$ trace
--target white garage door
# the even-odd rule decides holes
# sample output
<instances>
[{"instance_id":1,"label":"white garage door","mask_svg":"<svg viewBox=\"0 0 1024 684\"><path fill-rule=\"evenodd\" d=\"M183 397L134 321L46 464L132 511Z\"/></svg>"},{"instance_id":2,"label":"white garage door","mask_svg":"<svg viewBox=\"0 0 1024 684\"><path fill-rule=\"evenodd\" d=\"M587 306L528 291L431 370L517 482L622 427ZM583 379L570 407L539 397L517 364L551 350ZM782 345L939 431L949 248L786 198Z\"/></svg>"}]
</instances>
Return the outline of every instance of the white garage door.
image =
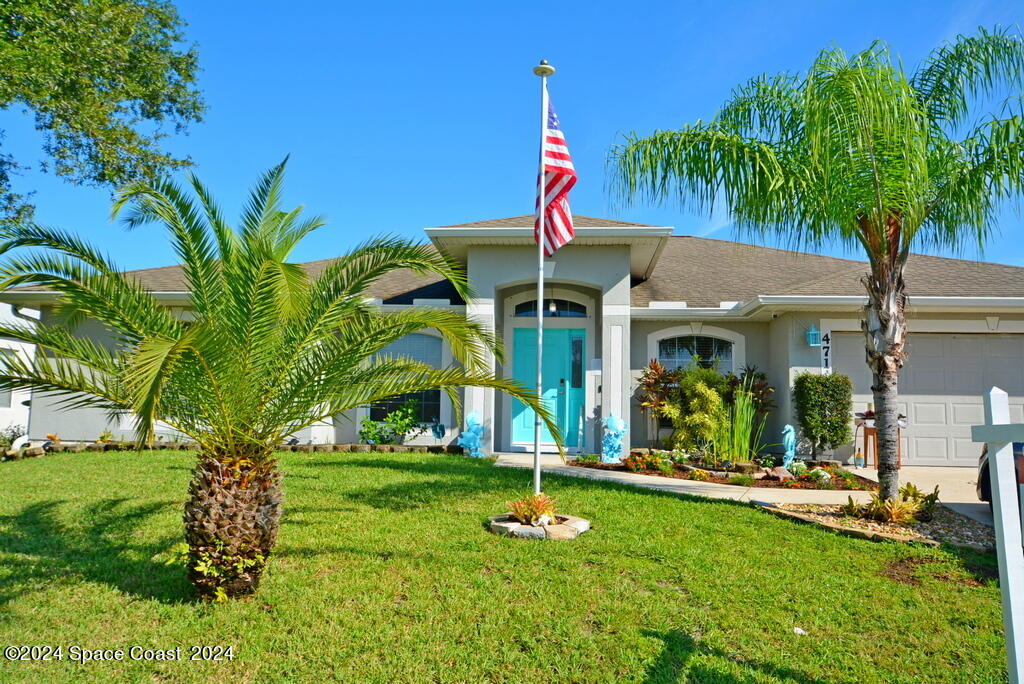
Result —
<instances>
[{"instance_id":1,"label":"white garage door","mask_svg":"<svg viewBox=\"0 0 1024 684\"><path fill-rule=\"evenodd\" d=\"M970 426L983 422L982 394L995 384L1010 393L1011 422L1024 422L1024 335L990 334L931 334L911 332L908 345L909 357L899 379L899 411L908 417L908 426L903 432L903 458L908 465L976 466L981 445L971 442ZM864 361L863 337L861 333L835 333L834 338L834 369L850 376L854 384L854 411L861 412L871 401L871 376Z\"/></svg>"}]
</instances>

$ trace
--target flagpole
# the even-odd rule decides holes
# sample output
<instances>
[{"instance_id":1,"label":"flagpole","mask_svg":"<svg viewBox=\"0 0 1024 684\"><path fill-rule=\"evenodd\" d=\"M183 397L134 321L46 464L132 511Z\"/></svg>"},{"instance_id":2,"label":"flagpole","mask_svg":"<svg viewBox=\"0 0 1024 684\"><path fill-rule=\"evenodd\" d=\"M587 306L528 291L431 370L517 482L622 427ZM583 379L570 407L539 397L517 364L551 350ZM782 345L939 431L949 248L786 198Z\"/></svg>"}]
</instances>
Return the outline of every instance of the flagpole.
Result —
<instances>
[{"instance_id":1,"label":"flagpole","mask_svg":"<svg viewBox=\"0 0 1024 684\"><path fill-rule=\"evenodd\" d=\"M546 60L541 60L540 64L533 68L533 72L541 78L541 130L539 158L538 195L537 209L539 229L537 235L538 250L537 299L536 313L537 319L537 346L536 363L537 367L536 386L538 401L543 402L543 328L544 306L544 259L545 209L544 195L545 185L545 164L544 147L547 127L548 109L548 97L546 85L547 78L555 72L555 68L549 65ZM541 415L535 411L533 473L533 486L534 494L541 494L541 459L540 450L542 427Z\"/></svg>"}]
</instances>

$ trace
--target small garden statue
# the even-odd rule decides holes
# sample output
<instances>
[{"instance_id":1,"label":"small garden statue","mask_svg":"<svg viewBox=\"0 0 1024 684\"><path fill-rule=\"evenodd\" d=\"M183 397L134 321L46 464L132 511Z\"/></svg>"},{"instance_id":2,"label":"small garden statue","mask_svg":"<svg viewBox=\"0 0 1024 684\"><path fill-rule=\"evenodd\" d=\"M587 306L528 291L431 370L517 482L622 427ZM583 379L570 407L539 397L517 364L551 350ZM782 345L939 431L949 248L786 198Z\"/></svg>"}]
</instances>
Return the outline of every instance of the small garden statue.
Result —
<instances>
[{"instance_id":1,"label":"small garden statue","mask_svg":"<svg viewBox=\"0 0 1024 684\"><path fill-rule=\"evenodd\" d=\"M483 458L484 454L482 450L482 436L484 431L484 427L477 412L473 412L466 416L466 428L459 436L457 440L457 445L463 448L467 451L469 456L476 458Z\"/></svg>"},{"instance_id":2,"label":"small garden statue","mask_svg":"<svg viewBox=\"0 0 1024 684\"><path fill-rule=\"evenodd\" d=\"M622 441L628 428L627 422L618 417L614 416L610 416L604 420L604 435L602 441L602 451L601 460L605 463L612 463L616 464L621 463L621 458L623 450L623 446Z\"/></svg>"},{"instance_id":3,"label":"small garden statue","mask_svg":"<svg viewBox=\"0 0 1024 684\"><path fill-rule=\"evenodd\" d=\"M782 466L788 470L791 466L795 458L796 440L795 430L792 425L786 424L783 430L783 444L785 451L783 459Z\"/></svg>"}]
</instances>

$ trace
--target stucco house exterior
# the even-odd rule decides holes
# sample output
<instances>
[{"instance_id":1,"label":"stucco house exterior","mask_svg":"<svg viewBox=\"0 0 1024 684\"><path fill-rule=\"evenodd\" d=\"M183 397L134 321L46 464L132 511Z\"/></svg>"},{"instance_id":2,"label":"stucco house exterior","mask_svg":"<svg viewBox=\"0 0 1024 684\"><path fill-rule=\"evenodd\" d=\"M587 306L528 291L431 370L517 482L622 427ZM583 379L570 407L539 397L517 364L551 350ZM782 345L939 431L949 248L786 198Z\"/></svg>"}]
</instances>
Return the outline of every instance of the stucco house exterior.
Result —
<instances>
[{"instance_id":1,"label":"stucco house exterior","mask_svg":"<svg viewBox=\"0 0 1024 684\"><path fill-rule=\"evenodd\" d=\"M635 399L636 379L652 357L672 365L686 365L693 354L717 358L723 372L756 365L776 389L776 405L768 429L769 442L779 441L783 425L794 421L789 389L796 374L830 367L850 375L855 385L855 408L862 411L872 399L859 324L864 297L860 278L868 270L864 262L704 238L673 235L673 229L576 215L576 238L547 261L544 301L540 308L545 314L545 395L557 414L570 451L599 452L602 419L618 415L629 422L628 444L647 447L651 436ZM906 465L976 465L977 448L970 439L969 426L982 422L981 393L995 383L1009 392L1014 421L1024 420L1024 267L915 255L908 261L910 358L901 376L901 412L909 417L902 439ZM464 302L447 282L403 273L379 283L370 294L384 311L425 304L450 308L492 327L505 344L504 362L493 361L497 372L532 385L535 376L536 258L532 215L425 229L433 246L465 265L474 295ZM468 387L464 392L465 410L482 416L487 452L532 449L532 415L519 403L489 390ZM82 410L62 414L45 397L33 397L29 427L32 439L57 430L63 439L93 439L107 427L123 435L129 424L108 426L103 412ZM163 302L187 316L188 298L178 266L131 272ZM299 438L319 443L357 441L358 421L388 409L376 406L313 428ZM439 337L422 334L405 337L394 350L442 366L452 361ZM418 397L422 420L445 425L444 442L451 442L459 432L445 396L427 392ZM50 316L52 293L24 288L3 293L1 300ZM99 325L86 322L79 333L112 343ZM329 260L304 263L309 273L317 273ZM823 333L823 346L812 346L815 330ZM430 443L436 439L428 433L417 440Z\"/></svg>"},{"instance_id":2,"label":"stucco house exterior","mask_svg":"<svg viewBox=\"0 0 1024 684\"><path fill-rule=\"evenodd\" d=\"M17 389L13 390L0 390L0 430L15 426L27 427L29 416L30 391L26 389ZM0 337L0 354L20 356L24 360L29 360L34 352L33 346L17 340ZM15 311L10 305L0 304L0 320L6 324L21 323L31 324L36 320L31 316L25 316L21 320L15 315Z\"/></svg>"}]
</instances>

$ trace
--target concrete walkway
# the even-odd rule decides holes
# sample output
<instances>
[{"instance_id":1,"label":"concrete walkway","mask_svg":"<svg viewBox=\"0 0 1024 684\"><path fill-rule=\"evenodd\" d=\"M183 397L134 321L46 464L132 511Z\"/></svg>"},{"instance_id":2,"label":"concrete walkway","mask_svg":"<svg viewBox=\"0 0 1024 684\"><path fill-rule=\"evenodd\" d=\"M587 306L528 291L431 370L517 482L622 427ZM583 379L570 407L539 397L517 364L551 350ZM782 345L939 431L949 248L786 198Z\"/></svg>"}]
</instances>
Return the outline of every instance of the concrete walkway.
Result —
<instances>
[{"instance_id":1,"label":"concrete walkway","mask_svg":"<svg viewBox=\"0 0 1024 684\"><path fill-rule=\"evenodd\" d=\"M850 495L858 501L866 501L870 497L869 492L745 487L677 479L625 472L606 471L566 465L554 454L542 454L542 472L612 482L674 493L718 499L730 499L740 501L757 501L773 503L801 503L834 504L845 503ZM532 454L522 453L498 453L496 465L505 467L532 468Z\"/></svg>"},{"instance_id":2,"label":"concrete walkway","mask_svg":"<svg viewBox=\"0 0 1024 684\"><path fill-rule=\"evenodd\" d=\"M566 465L554 454L542 454L542 471L575 477L612 482L680 494L741 501L759 501L773 503L806 503L831 505L845 503L850 496L859 501L867 501L870 496L869 492L742 487L623 472L599 470ZM940 491L940 501L951 509L990 526L994 524L987 504L978 501L975 491L977 471L971 468L937 467L905 467L901 472L901 482L913 482L921 491L930 492L938 484ZM496 465L505 467L532 468L532 453L498 453ZM850 468L851 471L865 478L877 481L877 472L870 468Z\"/></svg>"}]
</instances>

